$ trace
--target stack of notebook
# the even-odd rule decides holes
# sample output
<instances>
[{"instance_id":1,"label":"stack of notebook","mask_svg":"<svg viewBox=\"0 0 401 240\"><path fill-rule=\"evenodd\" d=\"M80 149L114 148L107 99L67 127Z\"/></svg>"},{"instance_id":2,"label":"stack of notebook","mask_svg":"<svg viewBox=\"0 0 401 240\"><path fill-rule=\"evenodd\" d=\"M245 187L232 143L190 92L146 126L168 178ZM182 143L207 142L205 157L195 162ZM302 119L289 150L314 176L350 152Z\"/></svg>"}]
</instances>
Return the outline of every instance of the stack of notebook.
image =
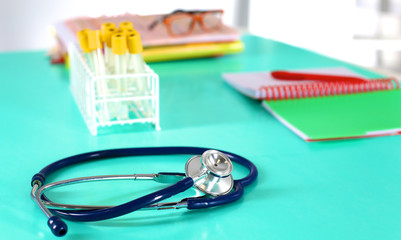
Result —
<instances>
[{"instance_id":1,"label":"stack of notebook","mask_svg":"<svg viewBox=\"0 0 401 240\"><path fill-rule=\"evenodd\" d=\"M288 71L289 75L283 79L278 79L274 72L238 73L226 74L222 75L226 82L243 94L253 98L263 100L262 105L275 117L296 134L306 141L316 141L353 138L380 136L401 134L401 92L398 80L389 78L377 79L368 79L346 68L329 68L325 69L316 69ZM297 76L308 76L304 79L297 78ZM293 73L296 78L290 78ZM315 76L321 77L317 81ZM329 78L333 76L339 80Z\"/></svg>"},{"instance_id":2,"label":"stack of notebook","mask_svg":"<svg viewBox=\"0 0 401 240\"><path fill-rule=\"evenodd\" d=\"M82 17L71 19L55 24L54 29L54 34L57 40L57 45L51 53L53 62L61 61L67 52L66 46L71 42L77 42L76 34L79 30L86 29L100 29L102 23L107 22L111 22L118 26L119 22L127 21L132 22L135 29L140 33L144 49L143 56L146 62L166 61L182 59L206 57L220 56L228 54L237 53L242 51L244 46L240 39L240 33L235 29L224 24L213 31L204 32L197 28L190 34L182 36L171 36L164 25L160 24L153 29L148 28L156 19L160 19L161 15L148 15L146 16L127 14L112 16L103 16L95 18L87 17Z\"/></svg>"}]
</instances>

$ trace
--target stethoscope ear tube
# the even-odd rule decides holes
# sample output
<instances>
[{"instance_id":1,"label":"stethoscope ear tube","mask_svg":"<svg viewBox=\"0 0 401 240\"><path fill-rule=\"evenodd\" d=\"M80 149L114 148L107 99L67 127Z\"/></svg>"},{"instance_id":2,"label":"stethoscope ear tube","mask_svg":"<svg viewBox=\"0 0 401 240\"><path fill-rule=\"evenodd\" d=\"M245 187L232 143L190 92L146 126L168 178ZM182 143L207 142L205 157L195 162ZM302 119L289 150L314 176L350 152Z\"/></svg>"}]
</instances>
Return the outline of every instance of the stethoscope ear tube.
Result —
<instances>
[{"instance_id":1,"label":"stethoscope ear tube","mask_svg":"<svg viewBox=\"0 0 401 240\"><path fill-rule=\"evenodd\" d=\"M97 221L113 218L130 213L145 207L151 204L159 202L170 197L186 190L192 187L194 183L192 178L188 177L170 186L128 202L120 205L105 209L94 210L90 211L79 211L57 210L49 210L54 214L62 217L68 220L84 222Z\"/></svg>"}]
</instances>

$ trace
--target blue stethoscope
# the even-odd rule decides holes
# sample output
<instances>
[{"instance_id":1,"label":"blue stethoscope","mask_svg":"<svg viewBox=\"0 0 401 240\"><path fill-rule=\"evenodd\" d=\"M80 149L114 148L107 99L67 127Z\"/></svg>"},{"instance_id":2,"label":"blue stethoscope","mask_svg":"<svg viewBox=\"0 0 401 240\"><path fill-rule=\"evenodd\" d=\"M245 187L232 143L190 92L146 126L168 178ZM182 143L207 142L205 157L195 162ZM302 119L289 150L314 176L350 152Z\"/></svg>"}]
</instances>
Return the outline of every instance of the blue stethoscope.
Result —
<instances>
[{"instance_id":1,"label":"blue stethoscope","mask_svg":"<svg viewBox=\"0 0 401 240\"><path fill-rule=\"evenodd\" d=\"M68 229L66 224L60 217L74 221L98 221L118 217L140 209L167 209L176 208L199 209L212 207L230 203L239 199L243 194L243 188L256 180L257 176L257 169L252 162L238 155L228 152L195 147L151 147L147 148L135 148L115 149L91 152L77 155L62 159L47 166L33 176L31 183L32 187L31 196L48 218L48 225L55 236L64 236ZM43 194L51 189L67 185L91 181L112 180L120 179L143 180L152 180L163 183L174 183L168 187L117 206L103 206L62 204L53 202ZM45 178L55 171L74 164L89 161L111 158L131 156L160 155L171 155L174 154L195 154L186 162L185 173L176 173L162 172L154 174L108 175L76 178L45 184ZM204 193L205 196L186 198L178 202L159 203L161 201L186 190L194 186ZM249 169L249 174L242 179L234 180L231 174L233 166L231 160Z\"/></svg>"}]
</instances>

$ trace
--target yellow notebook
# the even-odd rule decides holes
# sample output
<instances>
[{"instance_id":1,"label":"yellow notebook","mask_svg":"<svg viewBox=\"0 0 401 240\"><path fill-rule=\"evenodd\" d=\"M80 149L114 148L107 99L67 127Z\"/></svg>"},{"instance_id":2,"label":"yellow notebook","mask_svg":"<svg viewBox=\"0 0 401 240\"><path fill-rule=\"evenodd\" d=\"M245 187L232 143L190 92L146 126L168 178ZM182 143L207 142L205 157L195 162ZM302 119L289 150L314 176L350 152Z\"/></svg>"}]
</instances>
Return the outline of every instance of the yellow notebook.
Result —
<instances>
[{"instance_id":1,"label":"yellow notebook","mask_svg":"<svg viewBox=\"0 0 401 240\"><path fill-rule=\"evenodd\" d=\"M155 62L175 60L184 59L222 56L223 55L237 53L243 51L245 45L240 41L234 41L236 42L213 43L199 43L179 45L175 45L155 47L150 47L144 48L143 55L145 62Z\"/></svg>"}]
</instances>

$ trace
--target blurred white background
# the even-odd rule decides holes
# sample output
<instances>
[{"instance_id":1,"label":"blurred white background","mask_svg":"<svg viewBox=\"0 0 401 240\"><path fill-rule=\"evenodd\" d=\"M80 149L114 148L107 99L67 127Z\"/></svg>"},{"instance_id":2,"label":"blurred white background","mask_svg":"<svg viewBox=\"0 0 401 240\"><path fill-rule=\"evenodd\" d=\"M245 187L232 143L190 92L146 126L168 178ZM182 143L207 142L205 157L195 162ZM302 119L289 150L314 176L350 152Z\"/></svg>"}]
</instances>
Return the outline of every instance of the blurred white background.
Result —
<instances>
[{"instance_id":1,"label":"blurred white background","mask_svg":"<svg viewBox=\"0 0 401 240\"><path fill-rule=\"evenodd\" d=\"M176 9L225 9L224 23L238 27L243 31L311 50L332 57L367 67L378 67L401 72L401 0L263 0L209 0L197 1L177 0L163 1L149 0L145 1L131 0L56 0L40 0L36 1L26 0L0 0L0 51L19 51L24 50L47 49L53 41L48 31L48 26L58 21L72 17L86 15L93 16L117 14L128 12L143 15L161 13L168 13Z\"/></svg>"}]
</instances>

